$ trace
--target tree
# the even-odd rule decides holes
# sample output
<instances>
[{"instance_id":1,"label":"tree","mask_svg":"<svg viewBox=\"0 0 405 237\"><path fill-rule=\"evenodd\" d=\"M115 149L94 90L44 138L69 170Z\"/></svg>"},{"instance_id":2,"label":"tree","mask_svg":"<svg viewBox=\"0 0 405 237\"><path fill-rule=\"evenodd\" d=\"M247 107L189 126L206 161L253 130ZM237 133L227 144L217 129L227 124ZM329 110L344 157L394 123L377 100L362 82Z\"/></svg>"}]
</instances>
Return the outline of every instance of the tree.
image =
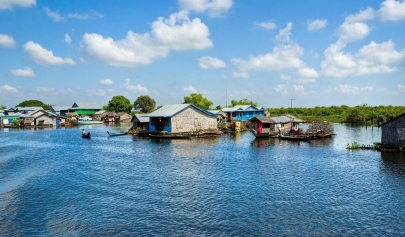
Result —
<instances>
[{"instance_id":1,"label":"tree","mask_svg":"<svg viewBox=\"0 0 405 237\"><path fill-rule=\"evenodd\" d=\"M41 107L45 110L49 110L52 106L48 104L44 104L42 101L36 100L26 100L15 106L16 107Z\"/></svg>"},{"instance_id":2,"label":"tree","mask_svg":"<svg viewBox=\"0 0 405 237\"><path fill-rule=\"evenodd\" d=\"M185 96L184 98L184 102L182 103L187 103L192 104L201 108L208 110L213 103L212 101L208 100L208 99L203 97L202 95L203 94L193 93L189 95L191 96Z\"/></svg>"},{"instance_id":3,"label":"tree","mask_svg":"<svg viewBox=\"0 0 405 237\"><path fill-rule=\"evenodd\" d=\"M256 102L251 101L246 98L242 99L244 100L238 100L240 101L235 100L231 100L231 102L232 106L241 105L252 105L256 107L258 106L258 103Z\"/></svg>"},{"instance_id":4,"label":"tree","mask_svg":"<svg viewBox=\"0 0 405 237\"><path fill-rule=\"evenodd\" d=\"M108 105L103 105L102 108L102 110L108 110Z\"/></svg>"},{"instance_id":5,"label":"tree","mask_svg":"<svg viewBox=\"0 0 405 237\"><path fill-rule=\"evenodd\" d=\"M8 108L4 105L0 105L0 110L4 110Z\"/></svg>"},{"instance_id":6,"label":"tree","mask_svg":"<svg viewBox=\"0 0 405 237\"><path fill-rule=\"evenodd\" d=\"M125 97L121 95L117 96L115 96L109 101L107 110L110 111L119 112L123 112L130 113L132 108L132 103L131 105L130 100Z\"/></svg>"},{"instance_id":7,"label":"tree","mask_svg":"<svg viewBox=\"0 0 405 237\"><path fill-rule=\"evenodd\" d=\"M149 113L153 111L156 105L156 103L154 99L153 99L148 95L142 95L144 96L140 96L134 101L133 106L135 110L139 110L143 113Z\"/></svg>"}]
</instances>

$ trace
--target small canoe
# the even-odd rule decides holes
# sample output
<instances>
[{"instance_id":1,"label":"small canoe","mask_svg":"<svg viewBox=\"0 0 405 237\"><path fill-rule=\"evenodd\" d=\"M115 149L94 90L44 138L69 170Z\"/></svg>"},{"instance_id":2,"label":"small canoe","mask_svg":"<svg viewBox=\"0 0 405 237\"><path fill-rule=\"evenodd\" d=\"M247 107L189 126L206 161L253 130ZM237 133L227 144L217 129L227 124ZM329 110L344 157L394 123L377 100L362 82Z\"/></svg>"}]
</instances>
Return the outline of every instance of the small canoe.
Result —
<instances>
[{"instance_id":1,"label":"small canoe","mask_svg":"<svg viewBox=\"0 0 405 237\"><path fill-rule=\"evenodd\" d=\"M90 139L91 137L91 133L89 132L86 134L82 134L82 138L85 138Z\"/></svg>"},{"instance_id":2,"label":"small canoe","mask_svg":"<svg viewBox=\"0 0 405 237\"><path fill-rule=\"evenodd\" d=\"M127 132L117 133L112 133L108 131L107 132L109 136L118 136L127 135Z\"/></svg>"}]
</instances>

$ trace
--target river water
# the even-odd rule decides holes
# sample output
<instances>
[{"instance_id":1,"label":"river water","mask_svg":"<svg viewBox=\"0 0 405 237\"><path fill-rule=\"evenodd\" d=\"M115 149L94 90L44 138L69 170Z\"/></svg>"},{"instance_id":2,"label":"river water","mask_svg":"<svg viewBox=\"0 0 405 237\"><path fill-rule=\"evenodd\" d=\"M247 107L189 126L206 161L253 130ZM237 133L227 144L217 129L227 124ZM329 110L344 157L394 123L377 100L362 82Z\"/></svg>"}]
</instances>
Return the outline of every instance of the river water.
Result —
<instances>
[{"instance_id":1,"label":"river water","mask_svg":"<svg viewBox=\"0 0 405 237\"><path fill-rule=\"evenodd\" d=\"M369 150L346 150L347 143L355 142L369 144L380 140L381 132L378 128L353 127L335 123L336 138L306 142L283 141L276 139L256 140L250 132L233 135L225 135L212 139L170 140L161 141L128 136L108 137L107 131L117 132L125 128L100 125L65 129L23 130L0 130L0 236L405 236L405 155L398 153L385 153ZM83 139L80 134L83 127L92 133L92 139Z\"/></svg>"}]
</instances>

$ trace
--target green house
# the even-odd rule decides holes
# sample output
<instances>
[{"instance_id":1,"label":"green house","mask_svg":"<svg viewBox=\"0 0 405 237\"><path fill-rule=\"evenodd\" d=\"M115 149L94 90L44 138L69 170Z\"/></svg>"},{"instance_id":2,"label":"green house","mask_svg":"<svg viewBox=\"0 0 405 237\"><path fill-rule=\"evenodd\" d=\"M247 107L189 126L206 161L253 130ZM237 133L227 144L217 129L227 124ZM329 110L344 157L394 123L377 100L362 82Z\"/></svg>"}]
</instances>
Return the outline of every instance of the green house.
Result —
<instances>
[{"instance_id":1,"label":"green house","mask_svg":"<svg viewBox=\"0 0 405 237\"><path fill-rule=\"evenodd\" d=\"M97 112L101 110L101 106L100 108L96 103L92 102L80 102L76 103L76 102L71 106L73 107L69 108L68 112L76 112L77 115L93 115Z\"/></svg>"}]
</instances>

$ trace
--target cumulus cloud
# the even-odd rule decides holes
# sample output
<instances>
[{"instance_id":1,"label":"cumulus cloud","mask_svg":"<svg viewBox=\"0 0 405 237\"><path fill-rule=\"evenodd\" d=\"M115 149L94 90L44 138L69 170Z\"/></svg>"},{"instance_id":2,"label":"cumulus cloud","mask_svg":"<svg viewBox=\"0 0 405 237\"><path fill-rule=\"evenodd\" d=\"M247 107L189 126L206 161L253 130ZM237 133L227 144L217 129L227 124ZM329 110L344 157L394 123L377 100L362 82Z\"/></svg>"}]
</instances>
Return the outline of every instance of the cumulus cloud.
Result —
<instances>
[{"instance_id":1,"label":"cumulus cloud","mask_svg":"<svg viewBox=\"0 0 405 237\"><path fill-rule=\"evenodd\" d=\"M15 40L11 36L4 34L0 34L0 46L6 47L10 47L8 48L14 47L16 43L15 44Z\"/></svg>"},{"instance_id":2,"label":"cumulus cloud","mask_svg":"<svg viewBox=\"0 0 405 237\"><path fill-rule=\"evenodd\" d=\"M287 81L291 79L291 76L290 75L282 74L280 76L281 81L282 80L286 80Z\"/></svg>"},{"instance_id":3,"label":"cumulus cloud","mask_svg":"<svg viewBox=\"0 0 405 237\"><path fill-rule=\"evenodd\" d=\"M381 3L381 7L379 11L379 15L382 21L398 21L405 20L405 1L401 1L387 0Z\"/></svg>"},{"instance_id":4,"label":"cumulus cloud","mask_svg":"<svg viewBox=\"0 0 405 237\"><path fill-rule=\"evenodd\" d=\"M398 87L397 85L398 90L403 91L405 91L405 85L398 84Z\"/></svg>"},{"instance_id":5,"label":"cumulus cloud","mask_svg":"<svg viewBox=\"0 0 405 237\"><path fill-rule=\"evenodd\" d=\"M204 69L208 69L225 68L226 66L226 64L221 60L217 58L207 56L203 56L198 59L199 63L199 67Z\"/></svg>"},{"instance_id":6,"label":"cumulus cloud","mask_svg":"<svg viewBox=\"0 0 405 237\"><path fill-rule=\"evenodd\" d=\"M345 18L345 22L351 23L356 22L362 22L374 19L375 17L375 12L373 8L369 7L367 9L359 11L357 14L350 15Z\"/></svg>"},{"instance_id":7,"label":"cumulus cloud","mask_svg":"<svg viewBox=\"0 0 405 237\"><path fill-rule=\"evenodd\" d=\"M286 27L286 28L280 30L278 35L275 36L275 40L279 41L280 42L288 42L290 41L290 37L292 28L292 24L293 23L289 22Z\"/></svg>"},{"instance_id":8,"label":"cumulus cloud","mask_svg":"<svg viewBox=\"0 0 405 237\"><path fill-rule=\"evenodd\" d=\"M318 78L319 76L318 72L315 69L307 67L303 67L303 68L298 69L298 73L297 73L300 77L309 78Z\"/></svg>"},{"instance_id":9,"label":"cumulus cloud","mask_svg":"<svg viewBox=\"0 0 405 237\"><path fill-rule=\"evenodd\" d=\"M107 91L103 89L88 89L87 92L88 95L93 96L103 97L104 96L107 94Z\"/></svg>"},{"instance_id":10,"label":"cumulus cloud","mask_svg":"<svg viewBox=\"0 0 405 237\"><path fill-rule=\"evenodd\" d=\"M187 12L183 11L171 15L168 19L160 17L151 24L151 33L137 34L131 31L128 31L126 38L116 41L111 38L104 38L102 35L85 33L83 39L85 50L89 56L113 66L125 66L130 67L149 64L156 59L165 57L173 50L181 51L188 50L199 50L212 47L213 43L209 38L210 33L208 27L197 18L190 20Z\"/></svg>"},{"instance_id":11,"label":"cumulus cloud","mask_svg":"<svg viewBox=\"0 0 405 237\"><path fill-rule=\"evenodd\" d=\"M197 91L193 86L189 85L190 86L184 88L182 89L191 93L197 93Z\"/></svg>"},{"instance_id":12,"label":"cumulus cloud","mask_svg":"<svg viewBox=\"0 0 405 237\"><path fill-rule=\"evenodd\" d=\"M148 92L147 88L141 86L140 84L136 85L132 85L130 82L130 78L126 78L125 81L125 83L123 85L124 89L131 92L135 92L141 94L148 94Z\"/></svg>"},{"instance_id":13,"label":"cumulus cloud","mask_svg":"<svg viewBox=\"0 0 405 237\"><path fill-rule=\"evenodd\" d=\"M257 27L269 30L272 30L277 28L277 25L273 22L255 22L255 24Z\"/></svg>"},{"instance_id":14,"label":"cumulus cloud","mask_svg":"<svg viewBox=\"0 0 405 237\"><path fill-rule=\"evenodd\" d=\"M15 88L6 84L6 85L1 86L0 88L0 92L5 93L14 93L19 91Z\"/></svg>"},{"instance_id":15,"label":"cumulus cloud","mask_svg":"<svg viewBox=\"0 0 405 237\"><path fill-rule=\"evenodd\" d=\"M285 85L280 84L278 85L274 88L274 90L275 92L283 94L287 94L288 93Z\"/></svg>"},{"instance_id":16,"label":"cumulus cloud","mask_svg":"<svg viewBox=\"0 0 405 237\"><path fill-rule=\"evenodd\" d=\"M67 34L65 34L65 36L64 41L68 44L70 44L72 41L69 35Z\"/></svg>"},{"instance_id":17,"label":"cumulus cloud","mask_svg":"<svg viewBox=\"0 0 405 237\"><path fill-rule=\"evenodd\" d=\"M218 17L223 16L223 14L227 12L232 6L234 1L230 0L178 0L179 4L181 8L188 11L203 12L208 12L209 16L214 17Z\"/></svg>"},{"instance_id":18,"label":"cumulus cloud","mask_svg":"<svg viewBox=\"0 0 405 237\"><path fill-rule=\"evenodd\" d=\"M311 20L307 22L308 26L307 24L307 30L311 32L320 30L321 29L326 27L327 25L327 20L325 19L317 19L315 20Z\"/></svg>"},{"instance_id":19,"label":"cumulus cloud","mask_svg":"<svg viewBox=\"0 0 405 237\"><path fill-rule=\"evenodd\" d=\"M39 64L47 66L52 65L65 65L63 64L72 65L77 63L70 58L64 58L58 57L53 55L53 52L43 48L42 46L38 44L31 41L28 41L24 46L25 51L30 54L31 59L35 62Z\"/></svg>"},{"instance_id":20,"label":"cumulus cloud","mask_svg":"<svg viewBox=\"0 0 405 237\"><path fill-rule=\"evenodd\" d=\"M112 85L113 83L114 82L110 79L102 79L101 81L100 79L100 84L105 85Z\"/></svg>"},{"instance_id":21,"label":"cumulus cloud","mask_svg":"<svg viewBox=\"0 0 405 237\"><path fill-rule=\"evenodd\" d=\"M10 10L11 9L15 6L22 7L28 7L35 6L36 4L36 0L3 0L1 1L0 2L0 10L4 10L6 9Z\"/></svg>"},{"instance_id":22,"label":"cumulus cloud","mask_svg":"<svg viewBox=\"0 0 405 237\"><path fill-rule=\"evenodd\" d=\"M293 88L295 94L298 95L303 96L308 94L303 86L299 85L294 85Z\"/></svg>"},{"instance_id":23,"label":"cumulus cloud","mask_svg":"<svg viewBox=\"0 0 405 237\"><path fill-rule=\"evenodd\" d=\"M47 16L53 20L55 22L59 22L64 21L64 17L63 17L59 14L60 13L56 11L56 12L51 11L49 8L45 7L44 10Z\"/></svg>"},{"instance_id":24,"label":"cumulus cloud","mask_svg":"<svg viewBox=\"0 0 405 237\"><path fill-rule=\"evenodd\" d=\"M24 69L17 69L11 70L11 72L14 76L29 77L34 77L35 75L34 71L31 68L27 67Z\"/></svg>"}]
</instances>

